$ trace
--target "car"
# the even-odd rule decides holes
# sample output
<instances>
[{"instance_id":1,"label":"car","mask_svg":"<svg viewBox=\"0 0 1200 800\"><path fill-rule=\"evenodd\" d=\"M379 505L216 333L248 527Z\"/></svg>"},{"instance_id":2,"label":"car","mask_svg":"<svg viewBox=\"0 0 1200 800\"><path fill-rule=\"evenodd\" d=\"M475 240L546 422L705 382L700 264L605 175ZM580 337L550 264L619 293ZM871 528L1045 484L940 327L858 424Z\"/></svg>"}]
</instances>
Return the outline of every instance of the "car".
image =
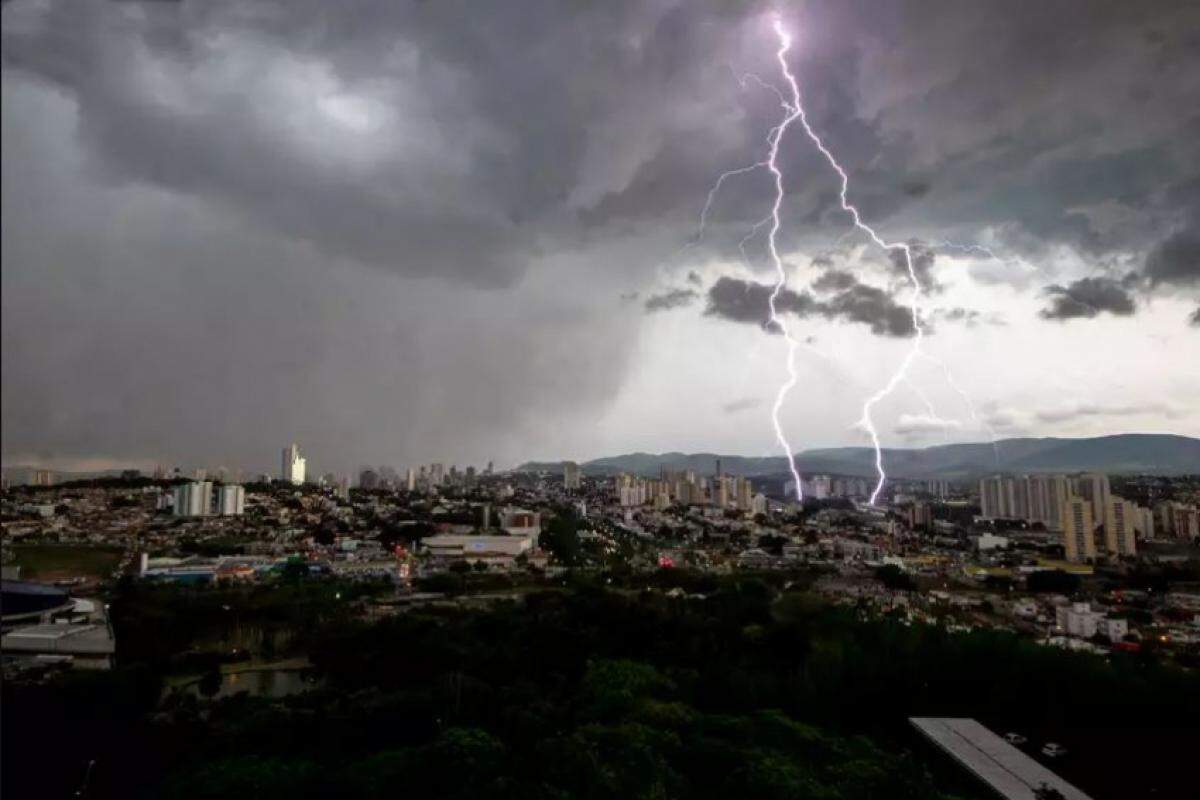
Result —
<instances>
[{"instance_id":1,"label":"car","mask_svg":"<svg viewBox=\"0 0 1200 800\"><path fill-rule=\"evenodd\" d=\"M1014 732L1010 732L1005 734L1003 738L1010 744L1016 746L1021 746L1027 742L1027 737Z\"/></svg>"},{"instance_id":2,"label":"car","mask_svg":"<svg viewBox=\"0 0 1200 800\"><path fill-rule=\"evenodd\" d=\"M1061 757L1067 753L1066 748L1059 744L1054 742L1049 742L1045 744L1041 750L1042 754L1048 757L1053 758Z\"/></svg>"}]
</instances>

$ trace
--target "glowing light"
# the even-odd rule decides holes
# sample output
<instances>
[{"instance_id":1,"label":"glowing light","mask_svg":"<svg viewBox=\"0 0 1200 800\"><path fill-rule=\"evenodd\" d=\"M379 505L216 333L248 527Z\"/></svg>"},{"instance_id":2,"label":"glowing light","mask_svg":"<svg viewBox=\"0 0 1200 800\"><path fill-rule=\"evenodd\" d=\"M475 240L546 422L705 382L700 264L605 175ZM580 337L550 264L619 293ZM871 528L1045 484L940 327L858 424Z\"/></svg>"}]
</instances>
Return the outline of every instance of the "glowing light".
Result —
<instances>
[{"instance_id":1,"label":"glowing light","mask_svg":"<svg viewBox=\"0 0 1200 800\"><path fill-rule=\"evenodd\" d=\"M872 441L875 453L875 466L878 477L876 485L870 496L870 504L874 506L886 480L880 439L871 414L877 404L892 394L900 382L906 379L910 366L919 353L924 335L920 304L923 290L913 263L911 248L907 243L884 241L873 228L864 223L857 208L848 201L848 176L833 154L809 123L804 109L798 84L787 65L785 58L791 39L780 18L776 17L773 22L775 32L781 43L778 59L792 96L790 103L793 112L787 121L798 120L805 133L840 178L839 200L841 208L851 216L854 227L866 234L875 245L888 252L898 251L902 253L912 289L909 303L914 331L913 345L887 383L865 401L858 425L866 430Z\"/></svg>"}]
</instances>

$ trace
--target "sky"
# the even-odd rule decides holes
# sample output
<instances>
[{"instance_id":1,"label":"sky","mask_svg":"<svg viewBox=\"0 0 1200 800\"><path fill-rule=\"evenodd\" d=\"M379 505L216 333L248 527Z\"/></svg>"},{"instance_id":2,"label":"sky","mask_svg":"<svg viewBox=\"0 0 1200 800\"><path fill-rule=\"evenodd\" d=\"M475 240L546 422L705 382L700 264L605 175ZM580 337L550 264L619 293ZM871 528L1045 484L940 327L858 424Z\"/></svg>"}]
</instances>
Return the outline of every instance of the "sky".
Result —
<instances>
[{"instance_id":1,"label":"sky","mask_svg":"<svg viewBox=\"0 0 1200 800\"><path fill-rule=\"evenodd\" d=\"M759 168L724 180L699 223L717 176L764 159L769 131L782 120L775 15L794 36L788 57L810 122L848 172L850 199L885 240L911 243L921 284L922 355L872 415L884 445L908 447L1015 436L1086 436L1125 432L1200 433L1200 5L1188 2L686 2L679 0L581 2L25 2L3 3L3 177L0 360L3 463L75 468L170 466L277 470L281 447L297 441L314 471L350 473L365 465L481 464L675 450L779 454L769 410L785 374L786 341L764 320L774 274L761 221L774 197L769 173ZM778 148L785 191L778 242L788 281L778 307L797 341L797 380L780 420L795 449L865 444L861 404L888 382L914 343L905 266L855 231L837 202L838 177L796 127Z\"/></svg>"}]
</instances>

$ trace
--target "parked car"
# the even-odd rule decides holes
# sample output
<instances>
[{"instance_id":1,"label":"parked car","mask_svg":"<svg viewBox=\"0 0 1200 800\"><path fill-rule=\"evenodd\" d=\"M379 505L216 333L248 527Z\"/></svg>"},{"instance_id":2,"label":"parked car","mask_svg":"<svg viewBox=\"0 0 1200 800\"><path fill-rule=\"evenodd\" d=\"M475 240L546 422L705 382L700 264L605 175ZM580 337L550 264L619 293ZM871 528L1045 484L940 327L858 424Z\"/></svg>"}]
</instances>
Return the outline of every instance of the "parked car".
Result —
<instances>
[{"instance_id":1,"label":"parked car","mask_svg":"<svg viewBox=\"0 0 1200 800\"><path fill-rule=\"evenodd\" d=\"M1043 755L1052 758L1060 757L1066 754L1067 752L1066 748L1059 744L1054 742L1048 742L1043 747L1041 751Z\"/></svg>"}]
</instances>

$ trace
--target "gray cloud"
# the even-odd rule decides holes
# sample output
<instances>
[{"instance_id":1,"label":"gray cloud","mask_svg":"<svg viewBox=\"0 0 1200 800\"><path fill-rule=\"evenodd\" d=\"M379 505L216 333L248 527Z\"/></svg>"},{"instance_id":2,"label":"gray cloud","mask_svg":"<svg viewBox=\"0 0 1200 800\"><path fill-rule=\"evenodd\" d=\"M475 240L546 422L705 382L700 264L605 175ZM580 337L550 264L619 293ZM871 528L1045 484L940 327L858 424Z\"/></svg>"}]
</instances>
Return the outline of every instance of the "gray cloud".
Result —
<instances>
[{"instance_id":1,"label":"gray cloud","mask_svg":"<svg viewBox=\"0 0 1200 800\"><path fill-rule=\"evenodd\" d=\"M1167 284L1183 285L1200 283L1200 229L1186 229L1173 234L1155 247L1147 256L1145 267L1145 273L1152 285Z\"/></svg>"},{"instance_id":2,"label":"gray cloud","mask_svg":"<svg viewBox=\"0 0 1200 800\"><path fill-rule=\"evenodd\" d=\"M879 288L862 284L858 284L831 297L822 304L821 311L826 317L843 319L868 325L873 334L894 337L907 337L916 334L911 311L908 307L899 305L889 294Z\"/></svg>"},{"instance_id":3,"label":"gray cloud","mask_svg":"<svg viewBox=\"0 0 1200 800\"><path fill-rule=\"evenodd\" d=\"M1076 318L1092 318L1105 312L1120 316L1128 316L1135 312L1135 303L1128 290L1115 280L1102 277L1090 277L1075 281L1066 286L1056 285L1047 286L1044 291L1050 298L1050 306L1040 311L1040 316L1046 319L1061 320Z\"/></svg>"},{"instance_id":4,"label":"gray cloud","mask_svg":"<svg viewBox=\"0 0 1200 800\"><path fill-rule=\"evenodd\" d=\"M812 282L812 287L820 292L845 290L857 284L857 279L851 272L830 268Z\"/></svg>"},{"instance_id":5,"label":"gray cloud","mask_svg":"<svg viewBox=\"0 0 1200 800\"><path fill-rule=\"evenodd\" d=\"M776 308L779 313L790 313L802 318L814 315L867 325L877 335L904 337L915 334L910 309L900 305L885 291L876 287L855 283L820 302L807 293L797 293L785 288L776 299ZM773 286L722 276L708 291L705 315L720 317L731 321L752 323L767 327L770 318L768 301Z\"/></svg>"},{"instance_id":6,"label":"gray cloud","mask_svg":"<svg viewBox=\"0 0 1200 800\"><path fill-rule=\"evenodd\" d=\"M705 315L718 317L736 322L751 323L766 327L770 324L769 298L773 290L772 286L738 279L723 275L708 291ZM784 288L777 297L775 305L778 313L788 313L804 317L816 310L817 304L810 295Z\"/></svg>"},{"instance_id":7,"label":"gray cloud","mask_svg":"<svg viewBox=\"0 0 1200 800\"><path fill-rule=\"evenodd\" d=\"M735 400L721 405L721 410L727 414L734 414L760 407L763 404L761 398L747 397Z\"/></svg>"},{"instance_id":8,"label":"gray cloud","mask_svg":"<svg viewBox=\"0 0 1200 800\"><path fill-rule=\"evenodd\" d=\"M12 1L3 6L4 123L2 349L4 454L186 458L257 462L294 437L333 466L429 458L514 457L560 445L544 420L592 420L620 393L633 347L611 354L614 338L635 336L641 320L627 287L648 285L655 268L687 240L716 175L762 158L765 132L779 119L778 99L759 87L740 88L729 70L774 73L766 6L709 0L547 4L532 0L490 10L467 2L405 3L365 0L350 13L326 2L85 3ZM1172 295L1194 289L1187 262L1200 163L1200 117L1192 112L1200 68L1196 4L1076 2L1020 5L814 2L787 12L795 28L822 31L792 52L810 120L851 174L850 198L889 240L984 242L1050 270L1063 248L1096 267L1098 285L1144 257L1144 281L1115 290ZM797 135L779 155L788 194L780 241L784 256L824 251L848 226L829 165ZM736 244L767 210L771 177L761 171L729 180L711 207L705 236L678 267L698 293L710 259L740 257ZM786 291L779 308L801 317L858 322L885 336L912 333L902 295L829 277L816 295ZM707 292L707 314L762 325L769 287L723 278ZM1050 316L1091 315L1096 286L1053 277Z\"/></svg>"},{"instance_id":9,"label":"gray cloud","mask_svg":"<svg viewBox=\"0 0 1200 800\"><path fill-rule=\"evenodd\" d=\"M699 294L691 289L672 289L661 294L649 296L644 303L644 307L647 313L677 308L690 305L699 298Z\"/></svg>"}]
</instances>

